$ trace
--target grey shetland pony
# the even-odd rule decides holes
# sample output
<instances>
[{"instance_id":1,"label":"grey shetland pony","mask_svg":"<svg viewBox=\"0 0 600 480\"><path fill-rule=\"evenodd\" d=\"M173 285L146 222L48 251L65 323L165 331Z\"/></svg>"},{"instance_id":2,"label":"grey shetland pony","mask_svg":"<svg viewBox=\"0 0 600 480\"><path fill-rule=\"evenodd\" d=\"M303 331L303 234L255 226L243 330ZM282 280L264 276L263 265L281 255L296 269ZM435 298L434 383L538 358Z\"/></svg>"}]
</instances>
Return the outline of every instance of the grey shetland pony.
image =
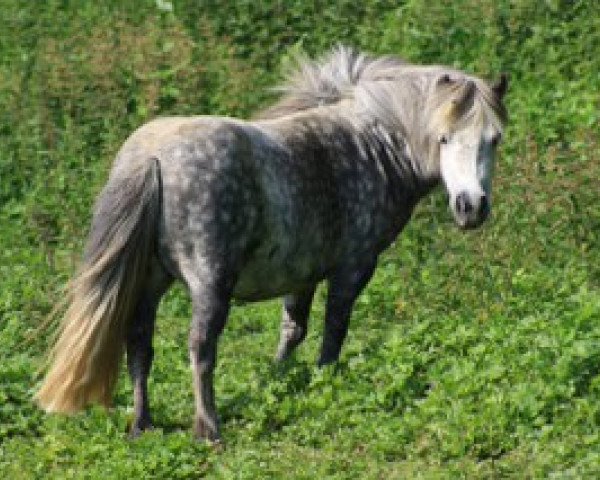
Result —
<instances>
[{"instance_id":1,"label":"grey shetland pony","mask_svg":"<svg viewBox=\"0 0 600 480\"><path fill-rule=\"evenodd\" d=\"M93 402L109 404L124 349L134 392L134 418L130 434L135 436L151 426L147 382L153 356L152 339L158 300L177 278L188 287L193 307L189 344L196 408L194 431L198 437L213 440L220 438L212 383L219 335L224 327L232 298L250 302L284 295L283 319L276 358L283 361L305 337L309 311L316 285L325 278L328 282L324 335L318 364L322 365L337 361L355 300L373 274L378 256L406 225L417 202L441 181L446 187L456 224L465 229L478 227L489 214L493 158L507 115L501 100L508 86L504 75L493 87L476 78L446 67L409 65L393 57L374 58L340 46L319 62L304 60L282 88L282 99L253 122L221 117L159 118L139 128L120 149L108 181L98 199L81 268L69 285L68 306L50 358L50 368L35 397L46 411L74 412Z\"/></svg>"}]
</instances>

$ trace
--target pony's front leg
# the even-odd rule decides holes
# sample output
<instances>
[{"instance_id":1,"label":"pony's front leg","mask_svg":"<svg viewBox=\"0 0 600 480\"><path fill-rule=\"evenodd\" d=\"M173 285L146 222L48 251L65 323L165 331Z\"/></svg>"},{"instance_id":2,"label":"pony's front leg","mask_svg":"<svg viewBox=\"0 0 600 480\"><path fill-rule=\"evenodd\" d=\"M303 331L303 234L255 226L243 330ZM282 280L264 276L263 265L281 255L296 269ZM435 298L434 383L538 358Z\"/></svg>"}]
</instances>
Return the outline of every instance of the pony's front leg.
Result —
<instances>
[{"instance_id":1,"label":"pony's front leg","mask_svg":"<svg viewBox=\"0 0 600 480\"><path fill-rule=\"evenodd\" d=\"M335 362L339 356L343 342L346 336L351 313L355 300L370 279L375 269L376 259L371 262L357 266L345 266L337 270L329 280L329 287L327 299L324 334L318 365L321 366Z\"/></svg>"},{"instance_id":2,"label":"pony's front leg","mask_svg":"<svg viewBox=\"0 0 600 480\"><path fill-rule=\"evenodd\" d=\"M195 436L199 439L205 439L211 441L218 441L220 437L214 395L213 376L216 360L218 338L224 327L228 315L231 292L219 285L205 285L192 291L192 301L193 315L189 341L190 358L194 383L194 391L196 407L196 414L193 427Z\"/></svg>"},{"instance_id":3,"label":"pony's front leg","mask_svg":"<svg viewBox=\"0 0 600 480\"><path fill-rule=\"evenodd\" d=\"M280 340L275 359L281 361L289 357L292 352L305 338L307 329L307 325L310 309L316 286L312 286L306 290L285 296L283 303L283 312L281 326Z\"/></svg>"}]
</instances>

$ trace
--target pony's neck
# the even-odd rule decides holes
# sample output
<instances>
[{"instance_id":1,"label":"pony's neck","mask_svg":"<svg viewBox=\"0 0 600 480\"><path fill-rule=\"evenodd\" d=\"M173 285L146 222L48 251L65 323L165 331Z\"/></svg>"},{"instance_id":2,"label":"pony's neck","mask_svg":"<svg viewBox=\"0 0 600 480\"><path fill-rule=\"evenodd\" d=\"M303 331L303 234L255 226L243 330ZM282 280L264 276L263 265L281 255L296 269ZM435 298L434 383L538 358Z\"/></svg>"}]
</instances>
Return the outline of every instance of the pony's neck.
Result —
<instances>
[{"instance_id":1,"label":"pony's neck","mask_svg":"<svg viewBox=\"0 0 600 480\"><path fill-rule=\"evenodd\" d=\"M402 146L395 160L402 164L408 163L419 182L427 186L436 184L440 181L439 152L436 138L432 138L427 117L430 113L428 107L423 99L427 97L427 82L417 82L412 74L408 73L401 78L396 78L394 82L384 83L380 82L366 82L358 86L354 93L354 98L356 115L361 121L361 129L371 130L373 124L381 133L380 138L393 140L388 143Z\"/></svg>"},{"instance_id":2,"label":"pony's neck","mask_svg":"<svg viewBox=\"0 0 600 480\"><path fill-rule=\"evenodd\" d=\"M440 179L439 169L429 159L430 142L413 133L417 128L398 121L392 123L370 115L355 111L349 114L349 110L345 109L346 120L356 129L355 135L359 142L360 155L375 163L383 173L390 190L400 192L403 196L410 192L410 197L416 202L428 193L439 183Z\"/></svg>"},{"instance_id":3,"label":"pony's neck","mask_svg":"<svg viewBox=\"0 0 600 480\"><path fill-rule=\"evenodd\" d=\"M293 145L300 137L302 145L309 145L311 149L323 150L325 155L335 159L351 153L357 157L355 161L371 165L380 172L382 181L380 186L386 189L389 198L398 202L398 206L404 208L406 202L415 203L439 183L439 172L429 166L421 139L409 136L416 127L406 128L397 122L392 124L358 108L353 100L348 99L332 105L327 105L262 122L276 124L286 143Z\"/></svg>"},{"instance_id":4,"label":"pony's neck","mask_svg":"<svg viewBox=\"0 0 600 480\"><path fill-rule=\"evenodd\" d=\"M375 160L383 167L388 175L389 181L399 188L411 188L416 196L421 197L430 191L439 181L439 174L431 169L428 163L423 161L423 151L406 137L406 131L383 124L376 120L371 120L362 127L363 137L371 149L377 152Z\"/></svg>"}]
</instances>

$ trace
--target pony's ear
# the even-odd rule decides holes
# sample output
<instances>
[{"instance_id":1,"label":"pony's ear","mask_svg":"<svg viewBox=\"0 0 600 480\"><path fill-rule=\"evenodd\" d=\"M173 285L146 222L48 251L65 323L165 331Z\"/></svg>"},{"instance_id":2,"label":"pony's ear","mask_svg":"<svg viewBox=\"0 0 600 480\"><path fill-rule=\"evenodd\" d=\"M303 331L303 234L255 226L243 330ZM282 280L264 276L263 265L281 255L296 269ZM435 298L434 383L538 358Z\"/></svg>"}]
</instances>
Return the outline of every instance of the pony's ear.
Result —
<instances>
[{"instance_id":1,"label":"pony's ear","mask_svg":"<svg viewBox=\"0 0 600 480\"><path fill-rule=\"evenodd\" d=\"M492 89L496 96L501 100L502 100L508 89L508 75L505 73L501 73L499 80L492 85Z\"/></svg>"},{"instance_id":2,"label":"pony's ear","mask_svg":"<svg viewBox=\"0 0 600 480\"><path fill-rule=\"evenodd\" d=\"M437 82L437 86L447 86L453 83L454 83L454 81L448 73L443 73L438 77Z\"/></svg>"},{"instance_id":3,"label":"pony's ear","mask_svg":"<svg viewBox=\"0 0 600 480\"><path fill-rule=\"evenodd\" d=\"M463 109L467 108L471 102L475 92L476 88L475 82L471 80L466 80L459 90L458 94L452 101L456 108Z\"/></svg>"},{"instance_id":4,"label":"pony's ear","mask_svg":"<svg viewBox=\"0 0 600 480\"><path fill-rule=\"evenodd\" d=\"M448 100L444 105L446 121L452 124L464 116L473 104L476 90L476 85L474 81L469 79L464 79L456 81L456 87L451 90Z\"/></svg>"}]
</instances>

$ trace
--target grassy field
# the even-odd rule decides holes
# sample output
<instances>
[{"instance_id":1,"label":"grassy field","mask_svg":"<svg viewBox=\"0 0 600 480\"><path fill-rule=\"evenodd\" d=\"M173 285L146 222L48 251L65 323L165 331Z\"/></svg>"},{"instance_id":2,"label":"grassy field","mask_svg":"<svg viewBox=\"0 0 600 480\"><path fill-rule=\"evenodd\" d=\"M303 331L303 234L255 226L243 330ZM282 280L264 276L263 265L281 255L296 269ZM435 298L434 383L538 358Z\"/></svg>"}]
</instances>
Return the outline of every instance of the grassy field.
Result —
<instances>
[{"instance_id":1,"label":"grassy field","mask_svg":"<svg viewBox=\"0 0 600 480\"><path fill-rule=\"evenodd\" d=\"M0 478L365 478L600 478L600 4L592 1L465 0L438 5L424 0L397 2L382 0L323 2L285 1L46 1L0 0L0 279ZM156 429L135 441L127 440L126 429L131 416L131 388L124 371L110 412L96 407L74 417L46 416L31 401L50 334L36 331L77 264L95 196L104 182L114 153L133 128L158 115L203 113L246 117L273 99L268 87L276 84L294 52L321 53L340 41L377 53L395 53L415 62L448 64L491 78L506 70L512 80L507 100L510 118L496 172L494 215L482 230L466 234L455 229L441 191L424 200L408 227L382 258L375 277L357 303L340 364L320 370L314 367L322 324L324 291L318 291L308 338L294 359L282 366L273 364L280 314L278 301L234 308L221 342L216 386L226 448L219 450L193 441L190 430L193 405L186 341L191 308L182 288L174 289L161 305L155 345L156 359L150 385Z\"/></svg>"}]
</instances>

